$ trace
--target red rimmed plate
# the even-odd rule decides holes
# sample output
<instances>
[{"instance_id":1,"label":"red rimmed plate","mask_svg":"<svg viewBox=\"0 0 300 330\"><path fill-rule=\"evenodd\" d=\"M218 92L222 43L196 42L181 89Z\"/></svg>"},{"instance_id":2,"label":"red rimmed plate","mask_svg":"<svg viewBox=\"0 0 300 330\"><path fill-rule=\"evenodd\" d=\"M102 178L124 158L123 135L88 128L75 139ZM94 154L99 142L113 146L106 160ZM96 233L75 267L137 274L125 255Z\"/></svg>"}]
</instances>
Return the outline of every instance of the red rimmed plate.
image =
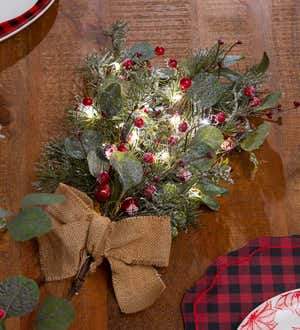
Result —
<instances>
[{"instance_id":1,"label":"red rimmed plate","mask_svg":"<svg viewBox=\"0 0 300 330\"><path fill-rule=\"evenodd\" d=\"M6 1L1 0L0 3L0 42L6 39L15 34L26 27L32 23L48 10L55 0L12 0Z\"/></svg>"},{"instance_id":2,"label":"red rimmed plate","mask_svg":"<svg viewBox=\"0 0 300 330\"><path fill-rule=\"evenodd\" d=\"M249 314L244 320L239 327L238 330L300 330L300 289L290 291L286 292L272 298L260 305Z\"/></svg>"}]
</instances>

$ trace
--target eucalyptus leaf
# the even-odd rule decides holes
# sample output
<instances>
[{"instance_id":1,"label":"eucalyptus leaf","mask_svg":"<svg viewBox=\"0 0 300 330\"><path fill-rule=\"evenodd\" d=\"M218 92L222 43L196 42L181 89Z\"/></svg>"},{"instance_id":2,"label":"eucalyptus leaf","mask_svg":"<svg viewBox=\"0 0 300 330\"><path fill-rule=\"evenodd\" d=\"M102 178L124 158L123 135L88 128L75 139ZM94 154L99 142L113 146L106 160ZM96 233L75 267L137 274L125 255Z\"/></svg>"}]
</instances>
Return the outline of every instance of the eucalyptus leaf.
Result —
<instances>
[{"instance_id":1,"label":"eucalyptus leaf","mask_svg":"<svg viewBox=\"0 0 300 330\"><path fill-rule=\"evenodd\" d=\"M141 42L143 43L136 44L129 48L126 53L128 58L129 57L132 58L135 62L139 63L144 61L152 59L155 55L155 51L154 47L147 42ZM137 56L137 54L140 54L140 57Z\"/></svg>"},{"instance_id":2,"label":"eucalyptus leaf","mask_svg":"<svg viewBox=\"0 0 300 330\"><path fill-rule=\"evenodd\" d=\"M244 57L239 55L226 55L223 60L222 63L225 68L233 65L244 59Z\"/></svg>"},{"instance_id":3,"label":"eucalyptus leaf","mask_svg":"<svg viewBox=\"0 0 300 330\"><path fill-rule=\"evenodd\" d=\"M35 194L30 194L23 197L22 202L21 201L23 207L38 205L50 205L63 202L66 198L62 195L57 194L41 193L33 193Z\"/></svg>"},{"instance_id":4,"label":"eucalyptus leaf","mask_svg":"<svg viewBox=\"0 0 300 330\"><path fill-rule=\"evenodd\" d=\"M220 209L220 205L219 204L214 198L209 195L203 194L201 194L200 197L202 202L212 210L214 211L218 211Z\"/></svg>"},{"instance_id":5,"label":"eucalyptus leaf","mask_svg":"<svg viewBox=\"0 0 300 330\"><path fill-rule=\"evenodd\" d=\"M70 302L62 298L52 296L48 296L43 302L39 309L37 316L36 325L37 330L67 330L74 319L75 315L75 311L74 308Z\"/></svg>"},{"instance_id":6,"label":"eucalyptus leaf","mask_svg":"<svg viewBox=\"0 0 300 330\"><path fill-rule=\"evenodd\" d=\"M217 128L210 125L199 128L192 140L190 150L185 154L183 158L184 162L188 163L193 167L195 167L204 171L208 170L213 164L216 156L216 152L220 147L223 142L223 135L221 131ZM208 158L207 155L208 151L212 154L212 158Z\"/></svg>"},{"instance_id":7,"label":"eucalyptus leaf","mask_svg":"<svg viewBox=\"0 0 300 330\"><path fill-rule=\"evenodd\" d=\"M8 211L1 208L0 209L0 218L10 217L12 215L11 212Z\"/></svg>"},{"instance_id":8,"label":"eucalyptus leaf","mask_svg":"<svg viewBox=\"0 0 300 330\"><path fill-rule=\"evenodd\" d=\"M260 125L243 140L240 145L242 149L246 151L251 152L257 149L263 144L269 133L270 127L270 125L265 123Z\"/></svg>"},{"instance_id":9,"label":"eucalyptus leaf","mask_svg":"<svg viewBox=\"0 0 300 330\"><path fill-rule=\"evenodd\" d=\"M130 189L142 182L143 176L143 167L141 163L134 157L134 155L129 152L121 152L117 151L112 154L110 161L112 166L118 173L123 187L123 191L125 192Z\"/></svg>"},{"instance_id":10,"label":"eucalyptus leaf","mask_svg":"<svg viewBox=\"0 0 300 330\"><path fill-rule=\"evenodd\" d=\"M213 196L218 196L223 195L229 193L229 191L228 189L218 185L207 179L202 179L199 184L200 190L206 194Z\"/></svg>"},{"instance_id":11,"label":"eucalyptus leaf","mask_svg":"<svg viewBox=\"0 0 300 330\"><path fill-rule=\"evenodd\" d=\"M122 107L122 101L121 88L119 84L117 83L112 83L101 93L100 98L100 104L101 110L104 114L106 117L111 118L116 115L121 111Z\"/></svg>"},{"instance_id":12,"label":"eucalyptus leaf","mask_svg":"<svg viewBox=\"0 0 300 330\"><path fill-rule=\"evenodd\" d=\"M206 108L211 107L217 103L221 99L223 95L226 90L226 87L220 83L216 74L204 73L199 73L194 79L190 88L187 93L193 101L198 103L202 107Z\"/></svg>"},{"instance_id":13,"label":"eucalyptus leaf","mask_svg":"<svg viewBox=\"0 0 300 330\"><path fill-rule=\"evenodd\" d=\"M15 317L20 317L25 315L31 312L35 307L38 302L39 296L39 289L37 284L32 280L20 275L18 275L0 282L0 308L6 311L6 318Z\"/></svg>"},{"instance_id":14,"label":"eucalyptus leaf","mask_svg":"<svg viewBox=\"0 0 300 330\"><path fill-rule=\"evenodd\" d=\"M213 150L215 151L219 149L220 146L223 142L223 135L221 131L217 128L213 126L208 125L203 127L199 128L194 137L192 140L191 145L192 149L195 148L201 153L206 152Z\"/></svg>"},{"instance_id":15,"label":"eucalyptus leaf","mask_svg":"<svg viewBox=\"0 0 300 330\"><path fill-rule=\"evenodd\" d=\"M222 68L220 72L221 76L233 82L240 80L242 77L242 75L240 73L230 69L226 68Z\"/></svg>"},{"instance_id":16,"label":"eucalyptus leaf","mask_svg":"<svg viewBox=\"0 0 300 330\"><path fill-rule=\"evenodd\" d=\"M80 137L74 136L67 137L64 142L65 149L68 155L73 158L78 159L85 159L87 155L90 151L95 150L98 148L102 141L102 139L100 135L96 131L92 130L84 130Z\"/></svg>"},{"instance_id":17,"label":"eucalyptus leaf","mask_svg":"<svg viewBox=\"0 0 300 330\"><path fill-rule=\"evenodd\" d=\"M37 237L50 231L51 229L51 220L48 214L42 209L38 207L29 207L31 208L26 208L20 211L20 213L10 221L8 222L7 227L9 233L14 240L19 241L24 241L29 240L35 237Z\"/></svg>"},{"instance_id":18,"label":"eucalyptus leaf","mask_svg":"<svg viewBox=\"0 0 300 330\"><path fill-rule=\"evenodd\" d=\"M4 219L0 219L0 231L1 231L6 228L7 224L7 221Z\"/></svg>"},{"instance_id":19,"label":"eucalyptus leaf","mask_svg":"<svg viewBox=\"0 0 300 330\"><path fill-rule=\"evenodd\" d=\"M272 93L266 96L266 97L263 101L261 105L255 108L255 112L261 111L267 109L277 106L281 98L282 94L283 93L278 92L276 93Z\"/></svg>"},{"instance_id":20,"label":"eucalyptus leaf","mask_svg":"<svg viewBox=\"0 0 300 330\"><path fill-rule=\"evenodd\" d=\"M104 163L98 156L96 151L90 151L87 157L88 165L91 176L92 175L96 178L103 169L103 163Z\"/></svg>"},{"instance_id":21,"label":"eucalyptus leaf","mask_svg":"<svg viewBox=\"0 0 300 330\"><path fill-rule=\"evenodd\" d=\"M269 57L268 56L266 52L264 52L261 62L259 64L255 65L252 67L251 71L256 74L263 74L268 70L270 63Z\"/></svg>"}]
</instances>

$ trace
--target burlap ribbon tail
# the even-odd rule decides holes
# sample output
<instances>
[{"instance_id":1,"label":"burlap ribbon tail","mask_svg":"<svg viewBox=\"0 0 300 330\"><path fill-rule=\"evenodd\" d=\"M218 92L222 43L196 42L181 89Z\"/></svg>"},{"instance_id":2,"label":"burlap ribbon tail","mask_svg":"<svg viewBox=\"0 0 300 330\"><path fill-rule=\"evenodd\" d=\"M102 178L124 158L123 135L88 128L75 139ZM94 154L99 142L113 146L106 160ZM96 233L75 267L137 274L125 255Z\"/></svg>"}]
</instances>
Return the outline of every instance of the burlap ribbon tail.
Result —
<instances>
[{"instance_id":1,"label":"burlap ribbon tail","mask_svg":"<svg viewBox=\"0 0 300 330\"><path fill-rule=\"evenodd\" d=\"M75 276L80 266L83 256L92 255L94 261L92 265L93 270L100 265L105 257L109 261L112 272L112 280L117 301L123 313L135 313L152 305L165 288L165 286L158 273L152 266L163 267L168 266L171 243L170 219L168 217L150 216L133 217L117 222L113 222L108 218L100 215L94 209L93 201L85 194L76 189L61 183L55 193L63 194L66 198L64 202L49 206L47 210L51 217L53 230L39 238L40 262L46 281L60 280Z\"/></svg>"}]
</instances>

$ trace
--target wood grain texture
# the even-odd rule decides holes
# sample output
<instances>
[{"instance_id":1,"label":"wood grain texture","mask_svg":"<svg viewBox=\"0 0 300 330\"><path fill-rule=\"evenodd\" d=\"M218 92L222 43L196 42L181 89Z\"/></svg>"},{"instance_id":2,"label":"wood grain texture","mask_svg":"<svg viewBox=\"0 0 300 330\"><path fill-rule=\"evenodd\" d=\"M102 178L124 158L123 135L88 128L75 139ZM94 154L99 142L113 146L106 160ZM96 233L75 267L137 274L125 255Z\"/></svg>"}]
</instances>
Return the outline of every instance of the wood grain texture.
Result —
<instances>
[{"instance_id":1,"label":"wood grain texture","mask_svg":"<svg viewBox=\"0 0 300 330\"><path fill-rule=\"evenodd\" d=\"M284 103L290 103L299 96L300 84L299 71L300 31L300 3L296 0L191 0L186 1L172 0L60 0L41 19L19 34L0 45L0 122L5 124L9 139L0 143L0 206L17 209L20 197L30 191L34 175L33 166L39 155L42 144L52 136L60 133L64 109L76 91L75 77L77 68L85 54L104 45L108 41L102 37L103 28L118 18L126 19L130 25L129 43L145 40L166 46L167 56L179 58L187 54L188 49L208 46L221 37L228 41L242 40L243 44L239 51L247 56L250 63L258 60L264 50L268 51L272 62L269 86L284 91ZM219 256L245 244L251 239L266 235L300 234L300 209L299 134L300 122L299 113L295 111L284 115L282 126L274 126L267 144L257 154L262 165L254 178L248 159L238 156L233 158L235 185L230 187L232 193L221 200L221 212L215 213L206 211L200 219L202 226L198 229L182 235L173 243L170 267L162 271L167 287L161 298L155 305L144 312L128 316L121 314L115 301L109 280L108 309L108 329L115 330L179 330L183 329L180 308L180 302L184 293L204 272L207 266ZM102 270L92 276L75 302L77 314L72 330L101 330L106 328L106 271ZM37 280L40 275L35 243L15 244L6 238L0 241L0 279L20 272ZM33 317L11 321L8 330L32 330ZM69 283L63 282L57 285L48 285L41 291L62 294L67 288Z\"/></svg>"}]
</instances>

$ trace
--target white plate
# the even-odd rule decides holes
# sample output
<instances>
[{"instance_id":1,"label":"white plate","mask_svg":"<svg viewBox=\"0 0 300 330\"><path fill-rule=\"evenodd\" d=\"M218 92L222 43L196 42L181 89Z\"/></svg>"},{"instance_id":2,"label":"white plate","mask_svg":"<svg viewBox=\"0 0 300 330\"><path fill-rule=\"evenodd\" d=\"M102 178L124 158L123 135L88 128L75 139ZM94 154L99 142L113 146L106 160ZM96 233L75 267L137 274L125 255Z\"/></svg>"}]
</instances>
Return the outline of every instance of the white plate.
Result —
<instances>
[{"instance_id":1,"label":"white plate","mask_svg":"<svg viewBox=\"0 0 300 330\"><path fill-rule=\"evenodd\" d=\"M268 300L259 306L250 313L244 320L239 327L238 330L300 330L300 288L295 290L283 293Z\"/></svg>"},{"instance_id":2,"label":"white plate","mask_svg":"<svg viewBox=\"0 0 300 330\"><path fill-rule=\"evenodd\" d=\"M26 27L31 24L48 10L55 0L0 0L0 42L6 39L20 31Z\"/></svg>"}]
</instances>

